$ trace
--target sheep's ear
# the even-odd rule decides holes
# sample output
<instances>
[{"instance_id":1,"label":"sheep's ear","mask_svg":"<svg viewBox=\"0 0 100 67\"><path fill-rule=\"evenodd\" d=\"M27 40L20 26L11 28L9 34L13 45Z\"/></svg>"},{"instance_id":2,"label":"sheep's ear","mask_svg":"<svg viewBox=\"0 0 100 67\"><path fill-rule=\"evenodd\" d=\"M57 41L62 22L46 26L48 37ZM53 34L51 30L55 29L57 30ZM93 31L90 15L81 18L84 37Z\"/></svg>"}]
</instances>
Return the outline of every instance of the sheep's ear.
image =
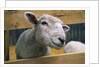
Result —
<instances>
[{"instance_id":1,"label":"sheep's ear","mask_svg":"<svg viewBox=\"0 0 100 67\"><path fill-rule=\"evenodd\" d=\"M65 32L69 31L70 29L70 27L66 25L63 25L63 28Z\"/></svg>"},{"instance_id":2,"label":"sheep's ear","mask_svg":"<svg viewBox=\"0 0 100 67\"><path fill-rule=\"evenodd\" d=\"M32 24L37 24L38 22L38 20L34 14L30 12L25 12L24 15L25 17L28 21L29 22Z\"/></svg>"}]
</instances>

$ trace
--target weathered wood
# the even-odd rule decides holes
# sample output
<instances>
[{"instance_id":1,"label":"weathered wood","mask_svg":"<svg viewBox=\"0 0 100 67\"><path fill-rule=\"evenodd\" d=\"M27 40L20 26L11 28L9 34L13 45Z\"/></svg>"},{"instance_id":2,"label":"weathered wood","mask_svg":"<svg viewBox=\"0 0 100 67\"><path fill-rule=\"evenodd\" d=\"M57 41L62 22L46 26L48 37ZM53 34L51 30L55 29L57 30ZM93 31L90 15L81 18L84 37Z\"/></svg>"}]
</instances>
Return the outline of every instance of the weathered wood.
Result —
<instances>
[{"instance_id":1,"label":"weathered wood","mask_svg":"<svg viewBox=\"0 0 100 67\"><path fill-rule=\"evenodd\" d=\"M34 27L29 23L28 23L26 19L24 17L24 12L28 11L29 13L29 11L34 13L35 15L36 13L37 18L38 18L44 14L49 14L56 17L60 19L65 23L63 24L74 24L81 23L85 23L85 10L24 10L10 11L5 10L4 13L4 25L5 29L4 27L5 30L20 29L25 28L29 28Z\"/></svg>"},{"instance_id":2,"label":"weathered wood","mask_svg":"<svg viewBox=\"0 0 100 67\"><path fill-rule=\"evenodd\" d=\"M24 59L17 60L11 61L5 61L4 64L85 64L85 53L83 52L79 52L75 53L68 53L60 55L49 56L45 56L36 58Z\"/></svg>"},{"instance_id":3,"label":"weathered wood","mask_svg":"<svg viewBox=\"0 0 100 67\"><path fill-rule=\"evenodd\" d=\"M4 61L10 60L9 59L9 31L4 31Z\"/></svg>"}]
</instances>

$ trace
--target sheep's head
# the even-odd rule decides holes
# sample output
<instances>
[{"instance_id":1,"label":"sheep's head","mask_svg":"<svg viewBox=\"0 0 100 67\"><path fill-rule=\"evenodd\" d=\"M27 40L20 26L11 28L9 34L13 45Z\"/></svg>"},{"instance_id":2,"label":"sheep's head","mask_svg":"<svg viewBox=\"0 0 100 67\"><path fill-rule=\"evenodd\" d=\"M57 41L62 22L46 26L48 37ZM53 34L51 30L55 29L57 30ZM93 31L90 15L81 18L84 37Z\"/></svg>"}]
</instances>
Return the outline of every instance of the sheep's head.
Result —
<instances>
[{"instance_id":1,"label":"sheep's head","mask_svg":"<svg viewBox=\"0 0 100 67\"><path fill-rule=\"evenodd\" d=\"M70 28L66 25L61 25L64 23L59 19L50 15L44 14L46 15L41 16L39 20L38 20L34 14L30 12L25 12L25 16L28 21L32 24L34 25L35 31L35 38L36 42L37 42L43 45L50 46L57 49L62 48L60 47L64 46L65 40L65 31L66 33L69 29Z\"/></svg>"}]
</instances>

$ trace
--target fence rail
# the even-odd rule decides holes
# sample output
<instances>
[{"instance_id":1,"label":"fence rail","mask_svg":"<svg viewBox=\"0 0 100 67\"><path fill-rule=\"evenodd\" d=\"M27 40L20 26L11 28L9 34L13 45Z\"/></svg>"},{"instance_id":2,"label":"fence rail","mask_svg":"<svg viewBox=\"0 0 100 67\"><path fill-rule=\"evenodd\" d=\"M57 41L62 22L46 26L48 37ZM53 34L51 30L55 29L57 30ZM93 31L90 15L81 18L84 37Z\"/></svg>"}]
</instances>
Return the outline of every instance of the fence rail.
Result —
<instances>
[{"instance_id":1,"label":"fence rail","mask_svg":"<svg viewBox=\"0 0 100 67\"><path fill-rule=\"evenodd\" d=\"M6 10L4 11L5 15L4 13L4 19L5 17L4 22L5 22L4 25L5 28L3 29L7 30L18 29L29 28L34 27L32 25L28 23L26 19L24 17L24 12L28 11L29 13L29 11L34 13L35 15L36 13L37 18L38 18L44 14L49 14L58 18L62 20L64 24L74 24L81 23L85 23L85 10L24 10L10 11Z\"/></svg>"},{"instance_id":2,"label":"fence rail","mask_svg":"<svg viewBox=\"0 0 100 67\"><path fill-rule=\"evenodd\" d=\"M85 64L85 53L83 52L80 52L76 53L70 53L66 54L68 53L60 55L49 56L45 56L37 58L24 59L9 61L5 61L4 64Z\"/></svg>"}]
</instances>

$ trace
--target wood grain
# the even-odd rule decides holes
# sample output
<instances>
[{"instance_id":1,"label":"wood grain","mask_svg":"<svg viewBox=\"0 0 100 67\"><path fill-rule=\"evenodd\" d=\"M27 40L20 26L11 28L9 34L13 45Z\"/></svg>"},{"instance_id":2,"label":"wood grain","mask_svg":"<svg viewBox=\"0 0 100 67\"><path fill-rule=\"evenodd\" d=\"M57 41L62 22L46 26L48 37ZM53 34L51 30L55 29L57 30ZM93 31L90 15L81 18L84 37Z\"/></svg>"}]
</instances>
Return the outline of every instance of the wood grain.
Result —
<instances>
[{"instance_id":1,"label":"wood grain","mask_svg":"<svg viewBox=\"0 0 100 67\"><path fill-rule=\"evenodd\" d=\"M9 31L4 31L4 61L10 60L9 59Z\"/></svg>"},{"instance_id":2,"label":"wood grain","mask_svg":"<svg viewBox=\"0 0 100 67\"><path fill-rule=\"evenodd\" d=\"M28 11L29 12L33 12L37 17L38 18L44 14L49 14L56 17L60 19L65 23L63 24L72 24L85 23L85 10L24 10L10 11L5 10L4 13L4 28L5 30L20 29L25 28L29 28L34 27L29 23L28 23L24 16L24 12Z\"/></svg>"},{"instance_id":3,"label":"wood grain","mask_svg":"<svg viewBox=\"0 0 100 67\"><path fill-rule=\"evenodd\" d=\"M75 53L68 53L60 55L49 56L45 56L36 58L24 59L17 60L9 61L5 61L4 64L85 64L85 53L83 52L79 52Z\"/></svg>"}]
</instances>

